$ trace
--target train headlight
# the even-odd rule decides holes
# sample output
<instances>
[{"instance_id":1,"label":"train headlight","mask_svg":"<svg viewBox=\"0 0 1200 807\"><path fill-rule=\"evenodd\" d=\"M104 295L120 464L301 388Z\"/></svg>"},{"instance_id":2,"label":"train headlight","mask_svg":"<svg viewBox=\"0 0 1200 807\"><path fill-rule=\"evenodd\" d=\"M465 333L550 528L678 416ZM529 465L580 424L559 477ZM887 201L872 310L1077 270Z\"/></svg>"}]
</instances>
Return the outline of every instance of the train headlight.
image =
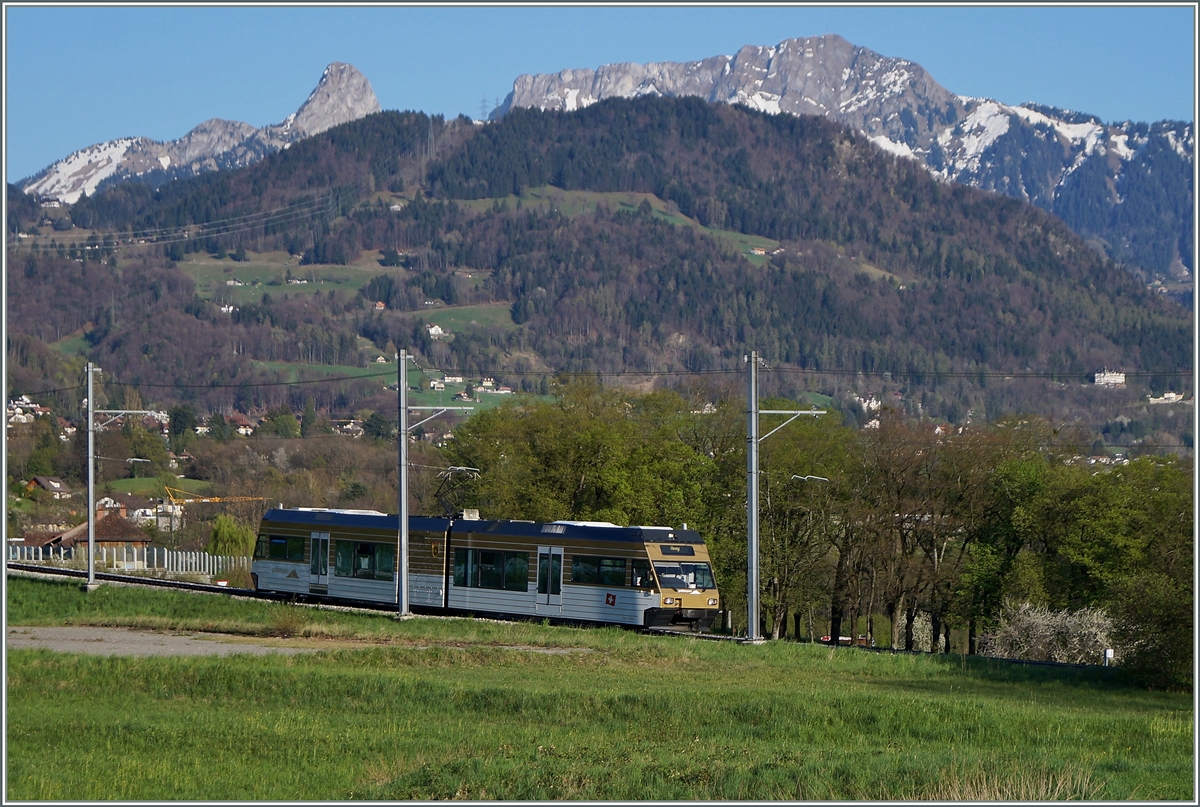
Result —
<instances>
[{"instance_id":1,"label":"train headlight","mask_svg":"<svg viewBox=\"0 0 1200 807\"><path fill-rule=\"evenodd\" d=\"M718 602L716 598L709 598L707 601L708 606L715 606L719 603Z\"/></svg>"},{"instance_id":2,"label":"train headlight","mask_svg":"<svg viewBox=\"0 0 1200 807\"><path fill-rule=\"evenodd\" d=\"M671 605L675 604L675 599L671 597L667 597L663 599L663 605Z\"/></svg>"}]
</instances>

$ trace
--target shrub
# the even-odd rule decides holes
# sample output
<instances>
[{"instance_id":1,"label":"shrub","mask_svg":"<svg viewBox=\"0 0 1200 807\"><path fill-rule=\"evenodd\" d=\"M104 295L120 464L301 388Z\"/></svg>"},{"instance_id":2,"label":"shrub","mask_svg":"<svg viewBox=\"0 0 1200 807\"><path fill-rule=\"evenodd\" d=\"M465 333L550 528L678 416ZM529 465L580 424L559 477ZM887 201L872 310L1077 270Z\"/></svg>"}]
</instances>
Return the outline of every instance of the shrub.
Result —
<instances>
[{"instance_id":1,"label":"shrub","mask_svg":"<svg viewBox=\"0 0 1200 807\"><path fill-rule=\"evenodd\" d=\"M234 556L249 556L253 552L256 540L256 532L252 527L242 524L233 517L222 514L215 517L207 549L208 553L213 555Z\"/></svg>"},{"instance_id":2,"label":"shrub","mask_svg":"<svg viewBox=\"0 0 1200 807\"><path fill-rule=\"evenodd\" d=\"M1075 611L1057 611L1027 603L1004 603L996 631L981 636L979 642L980 655L1004 658L1079 664L1084 663L1096 664L1103 662L1105 649L1113 647L1111 639L1113 628L1112 620L1106 613L1098 609L1086 608Z\"/></svg>"},{"instance_id":3,"label":"shrub","mask_svg":"<svg viewBox=\"0 0 1200 807\"><path fill-rule=\"evenodd\" d=\"M1193 597L1190 585L1162 574L1144 573L1122 583L1114 610L1115 619L1114 634L1122 646L1121 665L1132 680L1140 685L1154 688L1190 690L1193 684Z\"/></svg>"}]
</instances>

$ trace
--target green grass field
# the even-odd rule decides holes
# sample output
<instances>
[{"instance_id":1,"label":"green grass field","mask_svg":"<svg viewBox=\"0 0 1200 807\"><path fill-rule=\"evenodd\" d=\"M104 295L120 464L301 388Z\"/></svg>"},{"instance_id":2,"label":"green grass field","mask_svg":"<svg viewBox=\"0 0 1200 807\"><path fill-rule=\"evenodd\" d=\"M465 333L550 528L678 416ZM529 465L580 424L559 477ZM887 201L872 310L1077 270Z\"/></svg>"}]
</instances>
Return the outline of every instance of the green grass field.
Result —
<instances>
[{"instance_id":1,"label":"green grass field","mask_svg":"<svg viewBox=\"0 0 1200 807\"><path fill-rule=\"evenodd\" d=\"M132 494L142 496L151 495L162 496L162 486L156 478L129 478L115 480L105 483L115 492ZM212 493L212 485L209 481L181 478L177 478L171 486L191 493L202 494Z\"/></svg>"},{"instance_id":2,"label":"green grass field","mask_svg":"<svg viewBox=\"0 0 1200 807\"><path fill-rule=\"evenodd\" d=\"M61 339L51 343L49 346L68 356L74 355L85 356L90 348L90 345L81 330Z\"/></svg>"},{"instance_id":3,"label":"green grass field","mask_svg":"<svg viewBox=\"0 0 1200 807\"><path fill-rule=\"evenodd\" d=\"M602 204L611 210L635 211L644 200L649 202L655 216L674 225L690 227L713 237L742 254L754 264L761 266L769 260L769 253L779 246L778 242L768 238L706 227L695 220L682 215L674 204L663 200L653 194L630 192L606 192L563 190L550 185L529 189L520 197L511 195L503 199L455 200L458 205L478 211L490 210L494 205L505 204L513 210L519 201L523 207L531 206L544 210L555 210L567 216L592 213ZM756 247L768 254L759 255L752 252Z\"/></svg>"},{"instance_id":4,"label":"green grass field","mask_svg":"<svg viewBox=\"0 0 1200 807\"><path fill-rule=\"evenodd\" d=\"M7 595L9 625L100 624L179 630L218 630L318 648L314 653L283 657L106 658L17 649L7 654L8 798L12 800L615 799L837 799L1040 800L1061 799L1192 799L1192 709L1190 696L1145 692L1122 686L1114 670L1029 667L979 659L894 655L780 642L756 646L534 624L353 614L174 592L150 592L106 586L87 596L75 585L10 578Z\"/></svg>"},{"instance_id":5,"label":"green grass field","mask_svg":"<svg viewBox=\"0 0 1200 807\"><path fill-rule=\"evenodd\" d=\"M205 253L191 254L177 264L178 268L194 279L199 297L240 305L260 301L264 292L273 296L322 293L335 289L351 294L356 293L373 277L386 271L378 262L379 253L372 250L365 252L350 265L302 265L285 252L249 253L247 261L238 262L228 258L219 260ZM293 279L308 281L304 283L287 283L289 271ZM226 285L231 280L242 282L241 286Z\"/></svg>"},{"instance_id":6,"label":"green grass field","mask_svg":"<svg viewBox=\"0 0 1200 807\"><path fill-rule=\"evenodd\" d=\"M493 303L478 305L433 308L424 313L424 320L431 324L436 324L453 333L475 328L497 327L508 330L513 330L519 327L512 320L510 303Z\"/></svg>"}]
</instances>

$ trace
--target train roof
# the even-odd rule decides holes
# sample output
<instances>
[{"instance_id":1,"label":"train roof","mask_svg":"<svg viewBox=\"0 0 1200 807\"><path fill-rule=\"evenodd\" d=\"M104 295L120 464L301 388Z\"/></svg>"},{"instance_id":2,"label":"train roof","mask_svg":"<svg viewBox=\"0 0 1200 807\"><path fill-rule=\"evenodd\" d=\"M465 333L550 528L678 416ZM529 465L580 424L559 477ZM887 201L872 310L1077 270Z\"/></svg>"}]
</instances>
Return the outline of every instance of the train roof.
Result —
<instances>
[{"instance_id":1,"label":"train roof","mask_svg":"<svg viewBox=\"0 0 1200 807\"><path fill-rule=\"evenodd\" d=\"M454 519L442 517L409 516L409 530L440 532L450 527L453 533L490 534L529 538L542 536L601 541L625 541L641 543L651 541L703 544L703 539L695 530L653 526L619 526L604 522L561 521L549 523L527 521ZM304 508L284 509L272 508L264 516L262 521L302 526L325 527L335 526L357 528L398 530L398 515L380 513L375 511Z\"/></svg>"},{"instance_id":2,"label":"train roof","mask_svg":"<svg viewBox=\"0 0 1200 807\"><path fill-rule=\"evenodd\" d=\"M625 541L641 543L653 541L704 544L702 537L695 530L666 527L638 526L619 526L601 522L575 522L563 521L548 523L526 521L488 520L456 520L452 527L452 533L490 534L529 538L541 536L558 536L563 538L602 541Z\"/></svg>"},{"instance_id":3,"label":"train roof","mask_svg":"<svg viewBox=\"0 0 1200 807\"><path fill-rule=\"evenodd\" d=\"M385 514L377 511L310 508L292 508L288 509L272 508L263 516L263 522L271 522L298 525L355 527L356 528L399 530L398 514ZM424 531L446 531L451 519L421 516L409 516L409 528Z\"/></svg>"}]
</instances>

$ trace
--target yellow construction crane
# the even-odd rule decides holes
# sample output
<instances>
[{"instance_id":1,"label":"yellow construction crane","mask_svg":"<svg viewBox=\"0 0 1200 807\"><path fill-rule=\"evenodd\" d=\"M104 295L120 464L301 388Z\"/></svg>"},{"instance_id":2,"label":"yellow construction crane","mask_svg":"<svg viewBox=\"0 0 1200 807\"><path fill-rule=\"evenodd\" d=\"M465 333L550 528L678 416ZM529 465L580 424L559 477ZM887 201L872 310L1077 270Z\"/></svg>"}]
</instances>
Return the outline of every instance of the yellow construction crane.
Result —
<instances>
[{"instance_id":1,"label":"yellow construction crane","mask_svg":"<svg viewBox=\"0 0 1200 807\"><path fill-rule=\"evenodd\" d=\"M164 486L167 495L173 505L179 505L201 503L251 502L252 501L264 501L264 497L246 497L240 496L228 497L202 497L180 489Z\"/></svg>"}]
</instances>

